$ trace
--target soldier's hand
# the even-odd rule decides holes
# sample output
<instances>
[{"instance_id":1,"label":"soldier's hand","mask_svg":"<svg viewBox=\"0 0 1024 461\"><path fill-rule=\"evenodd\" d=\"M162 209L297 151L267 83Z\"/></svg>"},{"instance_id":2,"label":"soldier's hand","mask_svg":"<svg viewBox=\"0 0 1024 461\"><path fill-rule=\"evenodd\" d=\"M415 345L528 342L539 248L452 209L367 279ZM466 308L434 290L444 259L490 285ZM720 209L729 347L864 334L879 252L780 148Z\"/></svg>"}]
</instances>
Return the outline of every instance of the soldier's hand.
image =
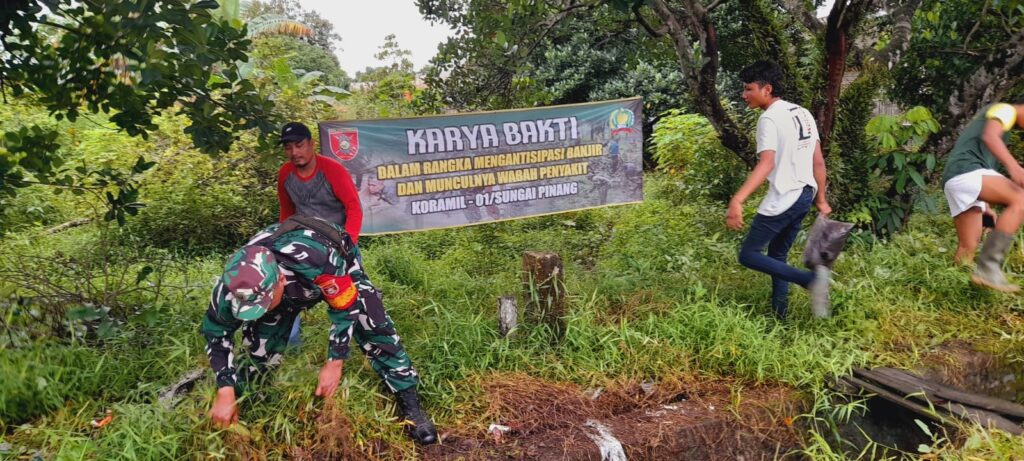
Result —
<instances>
[{"instance_id":1,"label":"soldier's hand","mask_svg":"<svg viewBox=\"0 0 1024 461\"><path fill-rule=\"evenodd\" d=\"M322 368L319 374L319 382L315 394L316 396L327 397L332 396L338 386L343 370L343 360L329 360Z\"/></svg>"},{"instance_id":2,"label":"soldier's hand","mask_svg":"<svg viewBox=\"0 0 1024 461\"><path fill-rule=\"evenodd\" d=\"M208 414L215 425L221 427L228 427L238 421L239 413L235 395L234 388L230 386L226 386L218 389L217 395L215 399L212 407Z\"/></svg>"}]
</instances>

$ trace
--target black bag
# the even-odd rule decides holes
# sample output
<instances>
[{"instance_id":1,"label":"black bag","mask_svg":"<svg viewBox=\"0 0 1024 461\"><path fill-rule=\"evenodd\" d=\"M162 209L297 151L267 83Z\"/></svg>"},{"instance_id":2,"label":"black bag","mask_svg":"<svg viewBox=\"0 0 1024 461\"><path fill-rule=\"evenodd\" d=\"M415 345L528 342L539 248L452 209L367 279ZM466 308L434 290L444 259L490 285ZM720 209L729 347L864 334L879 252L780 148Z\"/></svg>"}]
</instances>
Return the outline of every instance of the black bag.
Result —
<instances>
[{"instance_id":1,"label":"black bag","mask_svg":"<svg viewBox=\"0 0 1024 461\"><path fill-rule=\"evenodd\" d=\"M311 230L325 237L334 244L336 248L340 251L343 257L347 260L353 244L350 237L346 231L337 229L335 226L326 221L319 218L310 217L296 214L290 217L282 223L276 231L270 236L270 240L273 240L288 232L299 229L304 229Z\"/></svg>"},{"instance_id":2,"label":"black bag","mask_svg":"<svg viewBox=\"0 0 1024 461\"><path fill-rule=\"evenodd\" d=\"M829 219L819 214L814 223L809 233L807 242L804 252L803 259L805 266L811 269L820 266L831 268L844 246L853 227L852 223L846 223Z\"/></svg>"}]
</instances>

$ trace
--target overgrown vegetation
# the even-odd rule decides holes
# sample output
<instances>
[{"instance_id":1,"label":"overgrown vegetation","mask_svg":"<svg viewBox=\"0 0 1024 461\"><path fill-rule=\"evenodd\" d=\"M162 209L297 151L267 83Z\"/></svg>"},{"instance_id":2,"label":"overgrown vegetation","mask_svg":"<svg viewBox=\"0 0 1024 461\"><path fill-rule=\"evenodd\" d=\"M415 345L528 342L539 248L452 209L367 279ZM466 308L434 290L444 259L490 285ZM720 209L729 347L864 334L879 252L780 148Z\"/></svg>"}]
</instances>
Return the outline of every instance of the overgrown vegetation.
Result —
<instances>
[{"instance_id":1,"label":"overgrown vegetation","mask_svg":"<svg viewBox=\"0 0 1024 461\"><path fill-rule=\"evenodd\" d=\"M836 268L835 319L812 321L804 294L796 294L791 323L781 324L767 316L768 283L733 263L739 235L726 232L713 202L695 197L669 177L651 175L644 204L450 230L364 239L366 261L422 375L427 405L443 427L483 428L494 421L480 420L481 381L493 372L523 372L544 379L594 388L624 381L659 381L694 375L731 377L747 383L777 382L810 392L857 365L919 366L922 355L947 339L956 337L1009 360L1024 360L1024 328L1018 320L1020 301L975 291L949 262L955 242L944 217L920 215L888 243L855 243ZM174 410L155 404L156 391L190 369L204 364L202 344L194 328L205 306L209 280L223 262L217 256L182 259L172 270L146 278L166 286L159 298L140 298L137 311L121 313L115 335L74 341L40 340L12 349L9 336L1 365L5 377L0 405L7 443L58 458L117 455L126 460L255 452L284 456L313 442L322 404L310 395L318 364L323 358L327 318L321 310L307 314L306 348L287 357L268 388L244 401L244 425L215 437L202 416L212 396L212 380L207 379ZM498 337L494 299L520 290L518 269L521 252L533 249L556 251L565 256L571 311L564 343L552 349L546 331L526 324L514 342ZM359 360L349 365L338 404L350 422L355 449L389 458L409 457L416 449L403 436L377 386L377 377ZM95 230L86 226L42 239L24 234L27 249L39 260L61 253L88 259L90 252L78 243L93 238ZM8 301L10 293L24 293L15 280L4 279L4 319L8 335L32 319L32 305ZM978 435L964 453L989 453L1020 442ZM112 408L115 420L103 430L89 430L90 421ZM1013 254L1011 268L1024 266L1024 254ZM945 444L938 448L954 454L961 449ZM135 261L118 261L124 267L136 267Z\"/></svg>"},{"instance_id":2,"label":"overgrown vegetation","mask_svg":"<svg viewBox=\"0 0 1024 461\"><path fill-rule=\"evenodd\" d=\"M607 1L551 24L551 35L534 43L552 5L521 2L471 18L455 17L468 33L445 48L443 56L472 54L444 85L421 90L407 53L391 36L380 48L381 65L355 75L364 88L345 94L348 79L331 55L333 27L288 0L254 2L246 18L286 14L318 33L312 38L243 35L237 1L212 16L213 2L199 2L188 9L196 26L232 48L208 55L203 62L229 63L218 76L175 58L212 94L176 116L152 107L86 111L64 119L50 116L55 103L43 91L15 96L0 107L0 131L11 133L0 149L0 174L18 189L0 202L0 458L89 459L275 458L318 459L337 457L410 459L420 452L405 436L378 378L358 355L348 364L339 395L327 403L311 395L325 354L327 319L322 309L306 313L303 349L289 353L264 388L243 398L243 424L220 431L206 421L215 386L209 374L173 406L159 403L159 391L189 370L207 366L197 327L225 255L278 216L274 185L281 155L250 128L272 119L235 119L229 128L209 126L227 112L200 113L234 84L246 91L237 109L257 113L266 108L308 124L324 119L410 116L440 112L445 106L503 108L643 94L654 169L646 175L644 203L471 227L360 239L367 266L423 378L424 403L443 431L480 435L497 417L488 398L494 388L515 381L526 396L534 382L560 389L620 389L628 382L673 388L694 379L728 381L738 406L745 386L765 383L794 390L811 405L796 421L806 436L802 453L815 460L865 457L837 439L837 428L862 410L864 402L837 400L827 388L834 378L860 366L922 367L954 338L1009 363L1024 363L1022 301L969 287L965 270L952 265L955 235L931 178L942 161L927 144L940 127L927 108L912 108L902 116L872 118L878 95L915 89L907 66L891 76L869 65L839 96L828 162L836 214L862 225L835 269L834 318L812 320L805 293L794 289L790 320L780 324L768 311L769 280L736 264L735 253L742 235L724 229L722 205L747 173L743 158L722 145L720 130L695 111L693 76L683 77L678 56L663 39L652 37L639 21L672 18L646 9L659 2ZM724 2L706 19L719 26L726 65L717 86L738 89L731 72L754 59L775 55L794 76L793 100L821 105L826 49L769 2ZM521 254L528 250L557 251L565 261L569 311L564 339L554 346L546 328L526 322L511 341L499 336L494 302L501 295L521 293ZM959 20L979 6L926 1L914 23L926 26L906 63L924 62L930 83L941 73L931 48L969 42L957 31L974 23ZM971 427L962 438L925 428L927 454L939 459L1011 459L1024 451L1022 439ZM112 91L166 84L131 59L123 64L109 56L96 70ZM750 132L758 113L742 110L729 92L720 105L739 130ZM1021 17L1004 2L977 24ZM994 48L1006 31L983 31L976 46ZM444 7L437 15L454 18L461 10L448 2L419 2ZM954 72L992 64L958 57ZM1010 272L1024 269L1024 249L1009 257ZM98 22L88 5L64 13ZM67 37L51 26L37 31L40 37ZM55 53L59 51L41 41L26 43ZM93 426L110 412L110 424ZM934 98L919 101L934 110ZM779 47L795 37L793 49Z\"/></svg>"}]
</instances>

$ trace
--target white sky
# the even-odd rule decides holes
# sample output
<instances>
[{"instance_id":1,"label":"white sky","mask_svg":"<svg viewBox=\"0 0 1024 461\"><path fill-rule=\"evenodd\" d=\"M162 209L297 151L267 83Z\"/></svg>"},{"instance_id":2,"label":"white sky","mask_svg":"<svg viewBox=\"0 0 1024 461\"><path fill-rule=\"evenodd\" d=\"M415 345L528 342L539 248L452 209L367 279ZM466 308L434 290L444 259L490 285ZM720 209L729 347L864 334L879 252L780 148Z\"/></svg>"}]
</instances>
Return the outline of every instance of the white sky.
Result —
<instances>
[{"instance_id":1,"label":"white sky","mask_svg":"<svg viewBox=\"0 0 1024 461\"><path fill-rule=\"evenodd\" d=\"M816 16L819 18L827 17L830 12L835 0L826 0L821 6L817 8L816 12Z\"/></svg>"},{"instance_id":2,"label":"white sky","mask_svg":"<svg viewBox=\"0 0 1024 461\"><path fill-rule=\"evenodd\" d=\"M438 45L446 40L450 33L447 25L436 23L432 25L423 18L413 0L299 0L303 9L315 11L334 24L335 31L342 37L341 43L335 46L341 49L337 53L341 67L352 77L369 66L381 65L373 56L384 42L384 36L394 33L400 47L411 51L415 70L422 68L436 54Z\"/></svg>"}]
</instances>

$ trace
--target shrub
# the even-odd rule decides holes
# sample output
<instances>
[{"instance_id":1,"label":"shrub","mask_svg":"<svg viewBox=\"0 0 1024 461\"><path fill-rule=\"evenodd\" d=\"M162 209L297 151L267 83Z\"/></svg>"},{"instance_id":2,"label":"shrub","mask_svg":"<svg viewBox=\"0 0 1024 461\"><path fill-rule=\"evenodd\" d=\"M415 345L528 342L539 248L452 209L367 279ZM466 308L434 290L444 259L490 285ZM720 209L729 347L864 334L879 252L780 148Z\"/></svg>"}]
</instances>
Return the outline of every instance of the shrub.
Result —
<instances>
[{"instance_id":1,"label":"shrub","mask_svg":"<svg viewBox=\"0 0 1024 461\"><path fill-rule=\"evenodd\" d=\"M669 110L655 126L652 136L653 156L658 163L658 169L681 178L686 188L700 196L704 196L714 200L727 201L731 195L743 182L747 169L733 153L721 145L717 132L706 118L700 115L683 113L678 110Z\"/></svg>"}]
</instances>

